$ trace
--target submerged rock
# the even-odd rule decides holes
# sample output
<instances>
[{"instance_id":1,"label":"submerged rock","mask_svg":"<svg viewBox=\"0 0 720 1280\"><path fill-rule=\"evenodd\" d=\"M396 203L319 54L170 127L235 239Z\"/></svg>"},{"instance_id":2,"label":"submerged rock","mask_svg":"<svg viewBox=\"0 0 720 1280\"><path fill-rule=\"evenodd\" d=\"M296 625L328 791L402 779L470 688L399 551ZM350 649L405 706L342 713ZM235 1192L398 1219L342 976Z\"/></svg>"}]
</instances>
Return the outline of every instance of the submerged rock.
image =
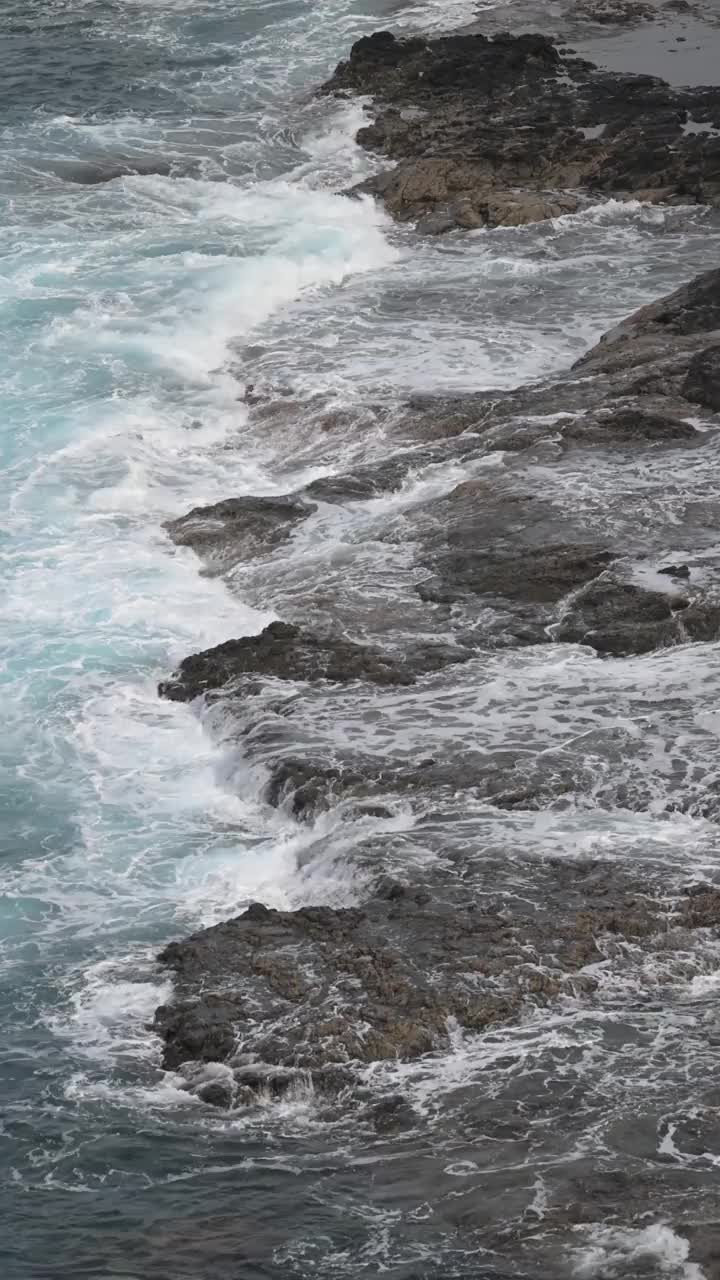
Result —
<instances>
[{"instance_id":1,"label":"submerged rock","mask_svg":"<svg viewBox=\"0 0 720 1280\"><path fill-rule=\"evenodd\" d=\"M65 159L53 161L53 170L57 176L66 182L82 186L101 185L124 177L157 175L164 177L187 173L188 165L180 163L177 158L164 160L153 157L107 157L100 156L83 161Z\"/></svg>"},{"instance_id":2,"label":"submerged rock","mask_svg":"<svg viewBox=\"0 0 720 1280\"><path fill-rule=\"evenodd\" d=\"M376 1103L368 1109L367 1115L378 1134L391 1134L412 1128L417 1123L418 1115L406 1098L401 1095L393 1095Z\"/></svg>"}]
</instances>

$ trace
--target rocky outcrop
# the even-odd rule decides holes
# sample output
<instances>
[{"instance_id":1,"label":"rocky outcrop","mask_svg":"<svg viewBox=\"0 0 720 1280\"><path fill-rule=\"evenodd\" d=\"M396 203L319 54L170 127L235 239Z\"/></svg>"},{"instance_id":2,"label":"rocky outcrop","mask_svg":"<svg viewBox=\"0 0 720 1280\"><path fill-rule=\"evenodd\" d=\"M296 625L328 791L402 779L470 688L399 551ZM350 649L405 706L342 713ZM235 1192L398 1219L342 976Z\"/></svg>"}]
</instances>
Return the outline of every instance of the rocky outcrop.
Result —
<instances>
[{"instance_id":1,"label":"rocky outcrop","mask_svg":"<svg viewBox=\"0 0 720 1280\"><path fill-rule=\"evenodd\" d=\"M211 649L184 659L171 679L160 684L159 695L173 701L187 702L203 694L221 689L236 691L241 678L251 676L299 680L325 680L342 683L354 680L366 680L382 685L408 685L414 683L415 675L409 668L371 648L353 643L340 637L326 638L303 632L296 626L277 621L270 624L258 635L228 641Z\"/></svg>"},{"instance_id":2,"label":"rocky outcrop","mask_svg":"<svg viewBox=\"0 0 720 1280\"><path fill-rule=\"evenodd\" d=\"M300 493L255 502L242 498L192 512L170 532L204 557L271 554L320 503L361 503L403 483L411 465L462 460L465 479L403 508L400 518L379 517L371 536L401 546L422 624L413 631L399 606L400 627L386 648L348 639L341 630L274 622L259 635L229 641L187 659L160 689L164 697L186 702L202 695L232 722L232 741L259 772L265 802L300 822L327 815L326 825L352 823L359 906L274 911L256 903L234 918L169 946L160 957L176 976L173 1001L156 1012L165 1065L204 1103L236 1107L308 1087L324 1097L348 1099L377 1134L414 1125L414 1114L402 1096L377 1109L377 1100L362 1092L362 1064L412 1060L448 1046L451 1035L476 1033L519 1021L527 1011L565 999L594 1001L600 962L605 974L640 972L648 953L662 958L657 972L684 972L690 931L720 926L717 889L704 884L680 898L664 885L639 884L614 864L538 859L529 867L505 856L492 862L492 838L452 840L453 822L488 812L493 822L534 812L618 809L716 822L720 816L720 785L678 750L662 764L662 789L647 765L657 744L647 744L635 709L601 724L589 715L587 752L567 751L563 733L553 744L485 738L480 717L454 724L453 664L469 662L481 683L498 647L585 645L604 665L631 655L720 638L720 604L708 558L717 541L714 489L706 507L678 491L653 497L646 478L657 458L669 457L682 479L683 467L705 474L699 449L714 448L720 272L713 269L610 331L566 376L509 392L414 398L391 423L398 449L379 462L322 478ZM622 460L613 476L640 462L643 485L596 493L599 457ZM406 717L416 728L426 706L439 715L443 732L436 738L430 721L426 751L410 749L402 737ZM412 842L399 858L393 843L399 813L412 815ZM365 602L358 636L372 636L372 605ZM303 833L322 844L323 821ZM583 501L568 501L580 476ZM691 554L700 545L709 550L699 563Z\"/></svg>"},{"instance_id":3,"label":"rocky outcrop","mask_svg":"<svg viewBox=\"0 0 720 1280\"><path fill-rule=\"evenodd\" d=\"M186 659L174 677L161 685L163 695L180 701L237 685L239 679L366 680L382 685L410 683L423 674L469 658L479 649L561 642L588 645L604 656L625 656L720 635L719 601L707 576L695 579L686 565L682 589L660 579L648 584L642 575L663 574L668 536L659 517L650 518L644 502L598 507L590 528L586 512L568 504L565 489L538 488L532 473L536 450L543 451L544 464L559 467L579 456L592 492L592 455L598 451L635 462L669 449L680 455L707 447L715 439L720 341L720 270L714 269L614 326L566 375L535 386L451 397L415 397L383 430L397 439L397 452L344 473L322 477L294 494L253 499L242 497L195 510L168 526L174 541L191 546L215 571L273 552L322 504L361 503L399 487L414 468L467 462L502 453L514 462L461 481L441 497L420 498L406 509L399 524L379 515L374 536L414 546L416 577L411 589L428 608L424 618L434 643L403 637L402 650L389 652L351 642L336 631L274 623L261 636L238 639ZM710 508L691 537L715 542L715 518ZM681 511L674 517L672 539L680 539L688 518ZM302 601L293 604L302 618Z\"/></svg>"},{"instance_id":4,"label":"rocky outcrop","mask_svg":"<svg viewBox=\"0 0 720 1280\"><path fill-rule=\"evenodd\" d=\"M693 357L688 368L688 372L682 387L682 395L688 400L716 412L720 412L720 344L703 350Z\"/></svg>"},{"instance_id":5,"label":"rocky outcrop","mask_svg":"<svg viewBox=\"0 0 720 1280\"><path fill-rule=\"evenodd\" d=\"M619 656L642 653L690 640L700 640L720 636L720 606L697 602L693 606L685 595L654 591L630 582L624 582L607 573L579 591L569 604L554 632L556 640L591 645L598 653Z\"/></svg>"},{"instance_id":6,"label":"rocky outcrop","mask_svg":"<svg viewBox=\"0 0 720 1280\"><path fill-rule=\"evenodd\" d=\"M282 495L262 497L246 496L228 499L209 506L195 508L186 515L167 523L165 527L175 545L190 547L218 572L225 571L239 561L272 549L288 539L296 525L315 510L314 505L300 497Z\"/></svg>"},{"instance_id":7,"label":"rocky outcrop","mask_svg":"<svg viewBox=\"0 0 720 1280\"><path fill-rule=\"evenodd\" d=\"M640 0L579 0L569 9L569 16L589 21L603 26L638 22L651 19L656 16L657 10L652 4L644 3ZM679 1L685 4L685 0Z\"/></svg>"},{"instance_id":8,"label":"rocky outcrop","mask_svg":"<svg viewBox=\"0 0 720 1280\"><path fill-rule=\"evenodd\" d=\"M183 1071L189 1084L208 1102L224 1105L246 1104L260 1093L280 1095L299 1081L312 1079L317 1089L349 1088L360 1064L386 1059L411 1060L447 1043L453 1027L474 1033L518 1018L524 1009L573 993L592 992L596 981L586 967L614 954L623 955L622 941L681 951L687 944L687 929L716 927L720 921L719 893L706 886L667 908L611 866L592 862L552 863L538 872L549 892L528 912L512 897L489 900L470 885L411 886L385 877L361 908L309 907L283 913L255 903L238 916L166 947L159 959L176 974L177 999L157 1011L154 1024L164 1043L164 1066ZM221 1079L196 1067L220 1062L229 1069Z\"/></svg>"},{"instance_id":9,"label":"rocky outcrop","mask_svg":"<svg viewBox=\"0 0 720 1280\"><path fill-rule=\"evenodd\" d=\"M720 268L714 268L698 276L672 293L640 309L605 334L596 345L576 363L575 368L593 373L614 373L663 360L681 364L688 360L688 354L707 346L707 334L720 333Z\"/></svg>"},{"instance_id":10,"label":"rocky outcrop","mask_svg":"<svg viewBox=\"0 0 720 1280\"><path fill-rule=\"evenodd\" d=\"M469 594L482 594L506 600L518 600L528 603L553 605L581 585L596 578L613 559L612 553L585 546L559 545L537 548L529 547L519 552L475 550L475 546L456 549L440 557L436 563L437 575L419 584L418 590L423 599L443 603L451 603ZM454 542L473 540L471 529L455 531Z\"/></svg>"},{"instance_id":11,"label":"rocky outcrop","mask_svg":"<svg viewBox=\"0 0 720 1280\"><path fill-rule=\"evenodd\" d=\"M358 142L398 163L357 188L380 197L392 215L435 234L449 229L521 225L575 211L582 199L632 195L642 200L720 203L720 91L714 88L678 90L653 77L607 73L557 47L546 36L501 34L492 39L476 34L398 40L387 31L360 39L324 87L324 92L372 95L376 102L374 122L359 131ZM711 126L706 132L686 129L687 120Z\"/></svg>"}]
</instances>

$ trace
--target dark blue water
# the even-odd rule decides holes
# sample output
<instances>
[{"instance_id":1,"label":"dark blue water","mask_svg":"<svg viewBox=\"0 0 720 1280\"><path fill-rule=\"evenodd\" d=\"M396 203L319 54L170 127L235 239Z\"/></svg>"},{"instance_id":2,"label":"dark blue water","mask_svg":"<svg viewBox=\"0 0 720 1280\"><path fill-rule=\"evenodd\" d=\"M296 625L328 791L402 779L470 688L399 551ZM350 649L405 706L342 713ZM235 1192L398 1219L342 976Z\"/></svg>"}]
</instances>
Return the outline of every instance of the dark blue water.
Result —
<instances>
[{"instance_id":1,"label":"dark blue water","mask_svg":"<svg viewBox=\"0 0 720 1280\"><path fill-rule=\"evenodd\" d=\"M0 939L2 1272L8 1279L251 1280L255 1277L476 1274L480 1254L453 1190L467 1165L435 1152L435 1139L366 1140L319 1116L311 1096L228 1117L206 1108L159 1069L159 1045L146 1024L171 987L153 959L161 943L259 897L278 906L324 897L353 900L336 863L309 883L296 872L317 835L264 806L257 779L235 751L214 741L186 708L157 701L156 683L186 652L256 628L276 614L276 599L258 590L232 593L166 540L161 521L196 504L238 493L284 491L362 453L362 442L292 441L252 435L241 399L246 344L258 343L260 375L339 404L416 389L508 385L565 363L613 318L705 265L709 237L718 231L702 214L612 206L542 229L424 244L391 228L379 209L335 194L373 164L352 142L363 108L313 100L311 91L358 35L390 20L379 4L329 0L251 4L36 0L3 5L0 50L0 381L3 507L3 693ZM395 23L425 26L464 19L463 6L429 5L390 14ZM505 1184L508 1214L536 1192L534 1176ZM343 525L325 530L331 546L356 535ZM456 478L429 480L428 493Z\"/></svg>"}]
</instances>

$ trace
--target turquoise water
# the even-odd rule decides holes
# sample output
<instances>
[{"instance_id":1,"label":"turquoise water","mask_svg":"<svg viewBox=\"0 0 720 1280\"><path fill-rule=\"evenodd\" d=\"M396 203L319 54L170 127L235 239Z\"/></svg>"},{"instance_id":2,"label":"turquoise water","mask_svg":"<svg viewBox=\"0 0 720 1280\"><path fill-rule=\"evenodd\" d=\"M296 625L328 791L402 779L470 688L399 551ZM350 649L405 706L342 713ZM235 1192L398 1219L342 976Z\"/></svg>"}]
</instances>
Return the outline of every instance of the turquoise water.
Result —
<instances>
[{"instance_id":1,"label":"turquoise water","mask_svg":"<svg viewBox=\"0 0 720 1280\"><path fill-rule=\"evenodd\" d=\"M34 0L5 6L0 71L3 87L0 160L0 425L2 429L3 696L0 938L3 1101L0 1153L3 1210L11 1227L0 1238L0 1258L9 1280L121 1277L125 1280L310 1275L321 1261L327 1274L374 1274L379 1227L371 1211L349 1216L356 1156L344 1137L319 1130L300 1104L247 1123L211 1115L159 1071L159 1047L145 1025L170 988L152 961L159 944L257 897L279 905L298 901L297 854L310 837L261 803L255 777L234 749L214 743L187 708L157 701L156 684L187 652L260 627L275 614L274 600L233 594L166 539L161 522L198 504L239 493L281 491L341 465L341 458L250 433L243 401L244 343L261 338L266 376L341 400L381 391L504 385L566 363L613 317L705 265L709 230L703 215L617 207L544 230L420 246L393 228L373 205L335 195L374 163L352 143L362 107L314 101L308 94L355 38L389 16L348 0L257 4ZM424 25L466 17L461 4L397 11L392 21ZM393 1274L410 1276L423 1251L408 1249ZM502 311L520 282L524 313Z\"/></svg>"},{"instance_id":2,"label":"turquoise water","mask_svg":"<svg viewBox=\"0 0 720 1280\"><path fill-rule=\"evenodd\" d=\"M228 484L241 491L274 488L262 448L243 438L242 383L225 370L230 343L309 288L323 288L390 255L374 212L327 194L332 177L353 175L352 129L299 94L328 71L353 33L373 26L372 18L345 5L37 4L4 10L2 192L0 239L4 688L1 923L4 1114L0 1147L5 1207L15 1227L0 1246L7 1277L115 1275L126 1232L139 1240L147 1213L137 1193L204 1167L196 1132L150 1120L153 1137L137 1132L138 1094L158 1081L155 1046L143 1027L164 989L148 962L157 941L243 897L284 864L285 831L270 832L256 801L239 799L225 785L224 762L191 716L156 701L155 682L184 652L272 617L231 599L221 583L199 579L191 556L172 552L160 522L199 500L223 496ZM95 181L130 166L162 172ZM191 1263L178 1263L169 1274L195 1275ZM144 1260L139 1274L166 1274Z\"/></svg>"}]
</instances>

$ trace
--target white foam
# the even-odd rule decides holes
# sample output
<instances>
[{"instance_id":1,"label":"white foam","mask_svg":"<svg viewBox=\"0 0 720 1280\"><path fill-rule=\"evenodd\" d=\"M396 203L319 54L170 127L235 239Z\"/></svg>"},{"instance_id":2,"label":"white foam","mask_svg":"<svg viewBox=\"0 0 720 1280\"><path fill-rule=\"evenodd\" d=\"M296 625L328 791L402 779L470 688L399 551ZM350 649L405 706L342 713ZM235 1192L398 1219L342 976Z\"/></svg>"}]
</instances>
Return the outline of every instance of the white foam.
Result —
<instances>
[{"instance_id":1,"label":"white foam","mask_svg":"<svg viewBox=\"0 0 720 1280\"><path fill-rule=\"evenodd\" d=\"M63 1038L72 1040L74 1051L91 1062L116 1063L125 1058L136 1059L138 1055L152 1062L159 1058L159 1040L148 1033L146 1027L156 1008L168 999L172 990L172 983L167 977L133 981L127 976L133 967L150 969L150 956L136 956L122 964L115 959L100 961L83 970L80 986L71 981L68 1013L57 1013L49 1020L53 1030Z\"/></svg>"},{"instance_id":2,"label":"white foam","mask_svg":"<svg viewBox=\"0 0 720 1280\"><path fill-rule=\"evenodd\" d=\"M663 1274L674 1280L706 1280L705 1272L699 1265L689 1260L690 1245L687 1239L674 1231L670 1224L656 1223L643 1228L620 1228L599 1226L588 1229L589 1243L576 1251L574 1274L581 1280L591 1280L595 1277L601 1277L605 1280L626 1276L628 1267L635 1265L642 1267L652 1260Z\"/></svg>"}]
</instances>

